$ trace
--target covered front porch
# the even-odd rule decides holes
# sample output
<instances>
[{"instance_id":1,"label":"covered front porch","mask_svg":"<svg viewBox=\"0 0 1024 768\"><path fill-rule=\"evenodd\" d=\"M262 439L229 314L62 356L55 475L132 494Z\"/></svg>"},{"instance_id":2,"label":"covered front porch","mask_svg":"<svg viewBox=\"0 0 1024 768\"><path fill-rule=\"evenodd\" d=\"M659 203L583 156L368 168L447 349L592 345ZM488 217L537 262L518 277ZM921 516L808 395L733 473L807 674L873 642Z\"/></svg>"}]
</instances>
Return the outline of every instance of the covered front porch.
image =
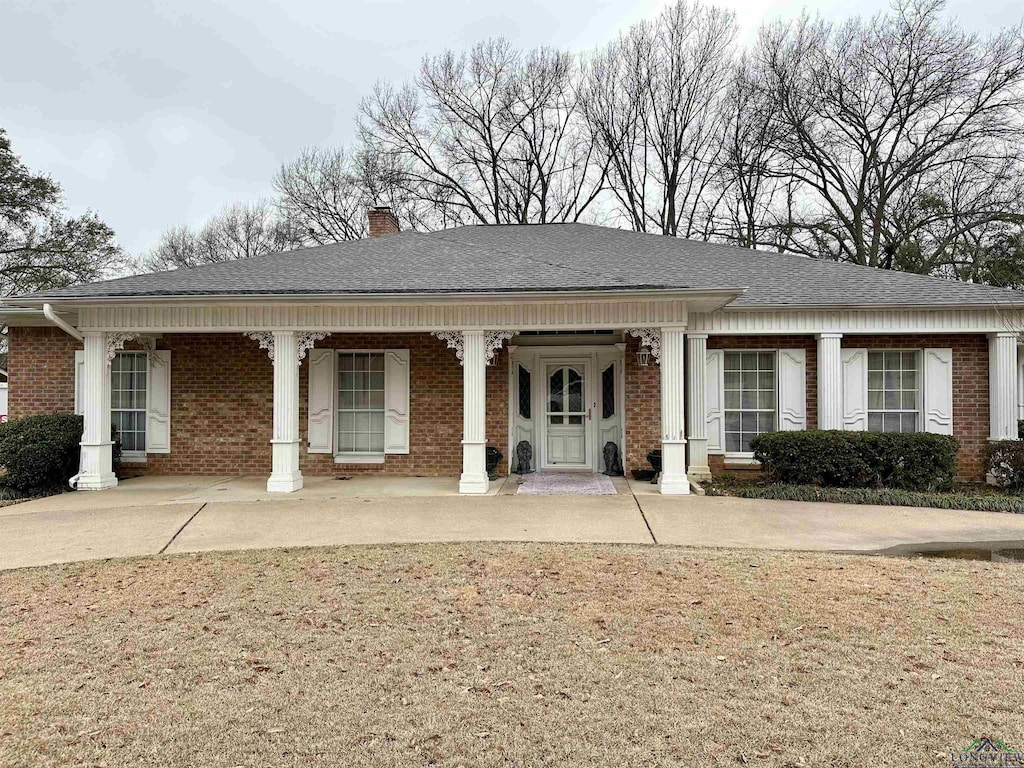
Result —
<instances>
[{"instance_id":1,"label":"covered front porch","mask_svg":"<svg viewBox=\"0 0 1024 768\"><path fill-rule=\"evenodd\" d=\"M239 431L251 436L266 419L270 434L268 493L298 493L312 476L377 474L382 486L386 475L459 475L457 493L479 495L497 492L487 473L487 448L494 445L504 456L498 475L514 470L607 471L612 461L621 470L646 467L646 452L659 446L662 452L661 494L689 494L689 473L708 475L703 418L693 419L688 435L685 391L703 392L704 364L687 366L687 353L703 362L702 336L696 335L687 350L686 324L691 311L711 311L731 299L736 292L644 291L642 296L582 299L536 297L519 302L478 299L448 306L419 303L379 306L329 305L80 307L76 311L83 346L75 378L85 425L78 489L101 490L117 486L112 464L111 365L120 353L139 350L167 363L165 369L148 369L146 447L125 457L126 464L147 474L163 471L250 471L262 450L235 436ZM241 465L235 468L220 459L234 441ZM210 430L202 436L210 460L194 449L197 429ZM183 440L191 447L187 463L179 454ZM211 371L196 363L195 355L206 355ZM224 365L230 357L237 372Z\"/></svg>"}]
</instances>

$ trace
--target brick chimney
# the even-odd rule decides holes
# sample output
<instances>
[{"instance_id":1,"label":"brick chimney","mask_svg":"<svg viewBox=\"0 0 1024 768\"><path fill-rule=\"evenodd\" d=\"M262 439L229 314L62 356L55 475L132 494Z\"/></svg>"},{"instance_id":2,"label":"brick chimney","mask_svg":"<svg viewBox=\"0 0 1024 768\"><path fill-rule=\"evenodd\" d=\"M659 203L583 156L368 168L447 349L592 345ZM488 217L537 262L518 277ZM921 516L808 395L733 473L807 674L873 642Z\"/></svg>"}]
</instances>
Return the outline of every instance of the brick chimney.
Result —
<instances>
[{"instance_id":1,"label":"brick chimney","mask_svg":"<svg viewBox=\"0 0 1024 768\"><path fill-rule=\"evenodd\" d=\"M368 214L369 236L373 237L390 234L398 233L400 230L398 219L390 207L374 207L369 210Z\"/></svg>"}]
</instances>

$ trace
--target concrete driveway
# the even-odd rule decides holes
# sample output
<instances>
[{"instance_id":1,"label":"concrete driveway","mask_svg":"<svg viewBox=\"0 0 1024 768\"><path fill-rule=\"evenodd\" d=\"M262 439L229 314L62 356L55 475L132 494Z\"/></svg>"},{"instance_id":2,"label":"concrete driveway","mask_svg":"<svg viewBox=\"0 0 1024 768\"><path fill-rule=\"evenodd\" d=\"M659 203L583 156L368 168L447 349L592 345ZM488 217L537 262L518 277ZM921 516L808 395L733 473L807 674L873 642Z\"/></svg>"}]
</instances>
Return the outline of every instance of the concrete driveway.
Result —
<instances>
[{"instance_id":1,"label":"concrete driveway","mask_svg":"<svg viewBox=\"0 0 1024 768\"><path fill-rule=\"evenodd\" d=\"M67 494L0 508L0 569L95 559L198 551L379 543L506 541L612 543L804 550L873 551L917 543L1024 542L1024 515L702 497L662 497L650 485L617 483L618 496L522 496L508 486L484 497L449 496L451 480L419 478L312 483L300 494L285 497L266 495L251 478L158 477L129 480L109 492Z\"/></svg>"}]
</instances>

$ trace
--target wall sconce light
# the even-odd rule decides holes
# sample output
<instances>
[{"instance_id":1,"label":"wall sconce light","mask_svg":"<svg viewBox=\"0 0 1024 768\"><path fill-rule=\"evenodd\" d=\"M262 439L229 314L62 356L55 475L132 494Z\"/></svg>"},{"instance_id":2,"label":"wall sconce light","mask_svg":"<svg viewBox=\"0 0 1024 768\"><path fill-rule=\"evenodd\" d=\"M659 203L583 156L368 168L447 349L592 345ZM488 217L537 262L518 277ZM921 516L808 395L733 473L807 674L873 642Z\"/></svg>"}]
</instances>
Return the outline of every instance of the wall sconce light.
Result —
<instances>
[{"instance_id":1,"label":"wall sconce light","mask_svg":"<svg viewBox=\"0 0 1024 768\"><path fill-rule=\"evenodd\" d=\"M645 346L641 346L636 354L638 365L644 367L648 366L651 358L651 351L649 347Z\"/></svg>"}]
</instances>

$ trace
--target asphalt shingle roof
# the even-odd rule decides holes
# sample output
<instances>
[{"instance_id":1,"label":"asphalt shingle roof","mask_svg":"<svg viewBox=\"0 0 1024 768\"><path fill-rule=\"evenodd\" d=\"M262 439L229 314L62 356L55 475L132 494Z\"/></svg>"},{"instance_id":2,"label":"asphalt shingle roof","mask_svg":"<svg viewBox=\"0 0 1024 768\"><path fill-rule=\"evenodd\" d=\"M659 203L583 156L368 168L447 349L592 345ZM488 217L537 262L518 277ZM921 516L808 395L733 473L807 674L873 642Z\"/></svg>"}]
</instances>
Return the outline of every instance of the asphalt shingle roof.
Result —
<instances>
[{"instance_id":1,"label":"asphalt shingle roof","mask_svg":"<svg viewBox=\"0 0 1024 768\"><path fill-rule=\"evenodd\" d=\"M886 305L954 306L1024 304L1024 293L986 286L702 242L583 224L470 226L430 233L408 232L187 269L122 278L36 294L31 299L54 298L98 299L158 296L251 295L294 294L333 295L588 290L622 290L644 288L748 288L731 306L837 306Z\"/></svg>"}]
</instances>

